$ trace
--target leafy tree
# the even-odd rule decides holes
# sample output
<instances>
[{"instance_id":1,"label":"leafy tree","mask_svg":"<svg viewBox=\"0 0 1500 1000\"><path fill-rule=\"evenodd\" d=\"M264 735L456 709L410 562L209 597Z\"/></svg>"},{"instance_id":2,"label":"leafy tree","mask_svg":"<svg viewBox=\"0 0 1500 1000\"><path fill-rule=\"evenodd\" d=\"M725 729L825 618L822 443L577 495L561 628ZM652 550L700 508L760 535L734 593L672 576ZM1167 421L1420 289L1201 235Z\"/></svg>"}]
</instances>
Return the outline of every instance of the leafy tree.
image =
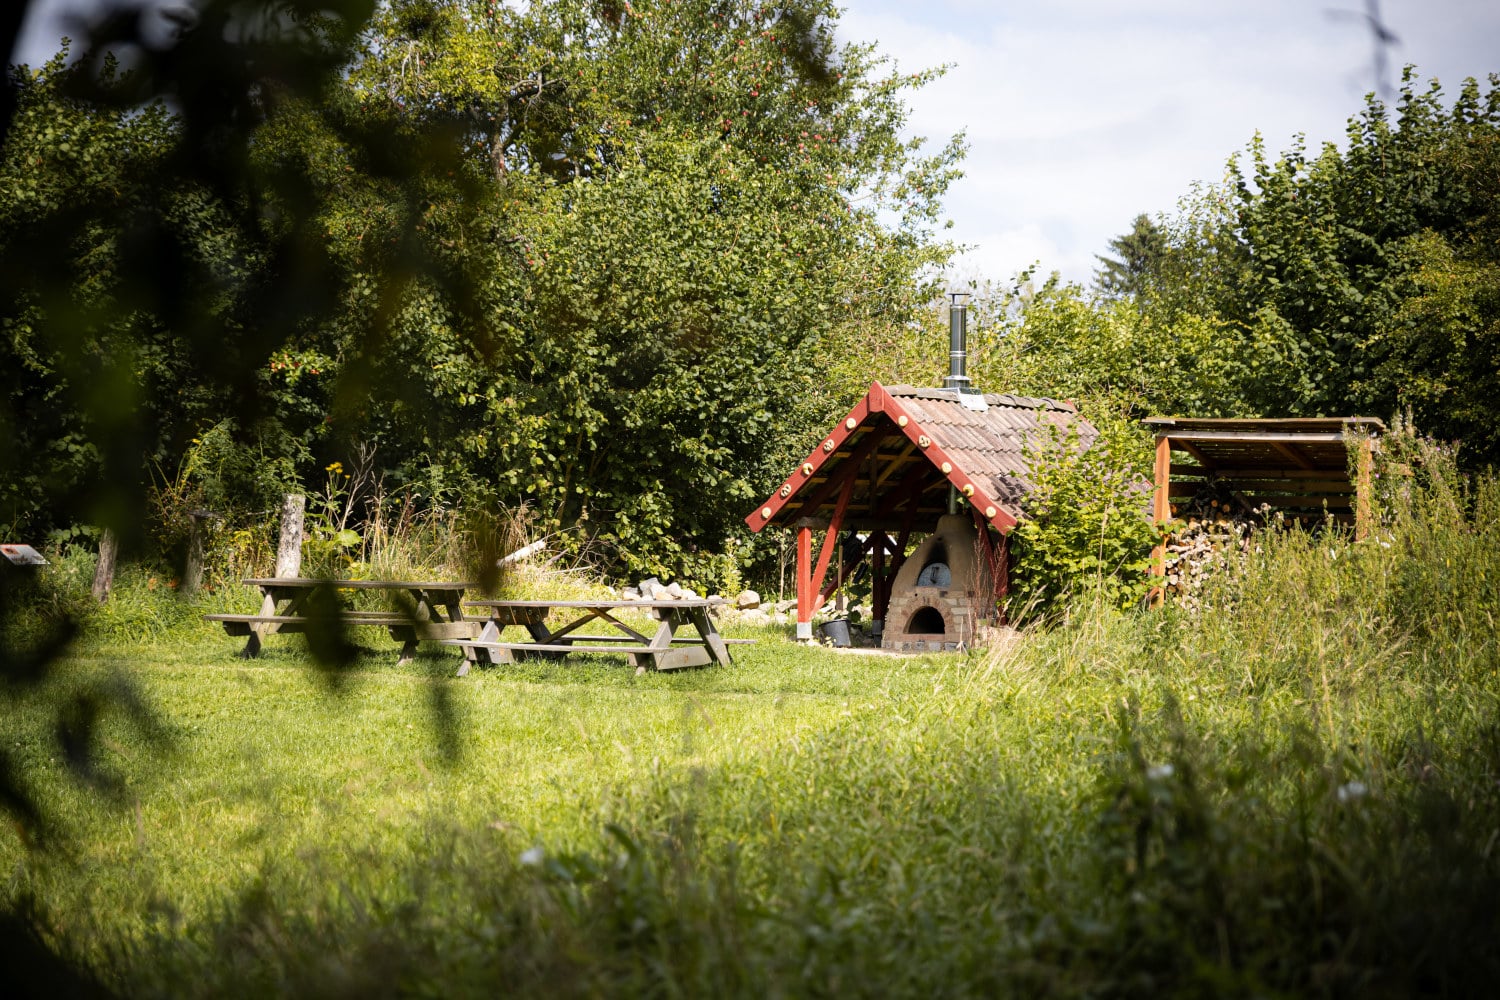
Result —
<instances>
[{"instance_id":1,"label":"leafy tree","mask_svg":"<svg viewBox=\"0 0 1500 1000\"><path fill-rule=\"evenodd\" d=\"M413 460L440 463L542 511L553 529L581 525L594 548L622 571L698 575L724 547L760 483L775 479L814 425L847 400L822 377L833 343L873 313L909 316L919 299L917 275L949 253L930 233L961 147L956 141L927 159L897 134L906 113L899 95L930 77L886 74L868 46L833 51L831 5L696 2L629 5L556 2L517 8L465 3L395 3L377 20L370 49L352 77L361 100L422 122L433 115L462 121L466 170L491 182L485 200L430 212L447 221L454 265L470 275L490 311L478 332L447 328L440 296L414 305L406 335L423 362L421 441L411 438L409 411L393 407L377 432ZM462 337L502 341L506 350L484 357L463 349Z\"/></svg>"},{"instance_id":2,"label":"leafy tree","mask_svg":"<svg viewBox=\"0 0 1500 1000\"><path fill-rule=\"evenodd\" d=\"M1423 427L1465 440L1474 459L1493 460L1499 453L1492 405L1496 308L1495 206L1500 203L1500 173L1494 169L1500 135L1500 78L1492 76L1486 93L1471 79L1449 108L1436 81L1420 91L1409 68L1394 111L1373 97L1348 126L1346 150L1328 143L1314 156L1300 142L1274 161L1258 137L1248 149L1248 163L1232 159L1227 187L1199 190L1169 230L1169 249L1160 280L1150 292L1154 307L1168 322L1192 314L1216 323L1243 360L1229 372L1225 395L1245 412L1272 416L1366 412L1388 415L1409 406Z\"/></svg>"}]
</instances>

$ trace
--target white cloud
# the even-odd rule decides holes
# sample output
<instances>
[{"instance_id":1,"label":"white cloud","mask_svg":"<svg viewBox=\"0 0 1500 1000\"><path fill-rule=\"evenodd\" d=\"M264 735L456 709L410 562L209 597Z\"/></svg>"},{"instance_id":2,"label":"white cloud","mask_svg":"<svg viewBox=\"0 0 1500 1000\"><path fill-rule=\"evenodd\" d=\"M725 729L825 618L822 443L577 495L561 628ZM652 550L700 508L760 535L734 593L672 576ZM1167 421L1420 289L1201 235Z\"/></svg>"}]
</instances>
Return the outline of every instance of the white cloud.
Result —
<instances>
[{"instance_id":1,"label":"white cloud","mask_svg":"<svg viewBox=\"0 0 1500 1000\"><path fill-rule=\"evenodd\" d=\"M1221 181L1226 160L1260 130L1272 150L1282 150L1301 132L1312 146L1341 139L1347 117L1357 111L1373 81L1369 30L1359 21L1329 17L1326 6L1283 0L1252 5L1169 0L1123 5L1096 0L1074 0L1026 6L958 0L900 3L889 0L851 0L840 27L843 38L875 42L906 71L955 62L949 75L911 96L910 132L938 143L964 129L972 147L961 179L946 199L955 240L977 245L961 266L995 267L991 277L1004 278L1036 259L1074 280L1087 281L1110 238L1126 231L1136 214L1170 211L1195 181ZM1422 3L1386 2L1385 20L1403 40L1391 59L1393 67L1413 59L1425 75L1438 75L1455 92L1461 77L1500 69L1500 5L1438 0ZM1344 0L1342 6L1363 11L1361 0Z\"/></svg>"}]
</instances>

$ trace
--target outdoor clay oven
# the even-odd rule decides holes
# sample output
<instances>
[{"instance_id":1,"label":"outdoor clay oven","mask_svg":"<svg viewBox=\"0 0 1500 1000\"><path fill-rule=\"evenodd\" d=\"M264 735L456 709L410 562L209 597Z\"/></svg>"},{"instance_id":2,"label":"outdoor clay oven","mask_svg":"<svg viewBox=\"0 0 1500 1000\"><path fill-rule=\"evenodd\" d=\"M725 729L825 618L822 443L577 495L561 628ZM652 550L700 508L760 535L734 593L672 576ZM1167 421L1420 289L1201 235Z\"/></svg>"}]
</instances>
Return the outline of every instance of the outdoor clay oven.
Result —
<instances>
[{"instance_id":1,"label":"outdoor clay oven","mask_svg":"<svg viewBox=\"0 0 1500 1000\"><path fill-rule=\"evenodd\" d=\"M993 619L996 609L990 599L995 587L982 555L978 531L971 516L954 514L941 517L935 529L904 562L892 582L881 644L883 648L907 651L950 650L973 645L977 623Z\"/></svg>"},{"instance_id":2,"label":"outdoor clay oven","mask_svg":"<svg viewBox=\"0 0 1500 1000\"><path fill-rule=\"evenodd\" d=\"M773 525L796 530L797 638L811 640L813 618L863 561L868 563L872 585L872 634L881 636L884 648L908 651L954 649L974 643L980 623L1001 621L1009 582L1009 533L1023 515L1021 501L1031 487L1026 455L1064 439L1087 449L1098 433L1067 401L974 392L965 373L964 307L956 301L950 313L950 373L941 388L872 385L864 396L820 441L774 492L744 519L754 532Z\"/></svg>"}]
</instances>

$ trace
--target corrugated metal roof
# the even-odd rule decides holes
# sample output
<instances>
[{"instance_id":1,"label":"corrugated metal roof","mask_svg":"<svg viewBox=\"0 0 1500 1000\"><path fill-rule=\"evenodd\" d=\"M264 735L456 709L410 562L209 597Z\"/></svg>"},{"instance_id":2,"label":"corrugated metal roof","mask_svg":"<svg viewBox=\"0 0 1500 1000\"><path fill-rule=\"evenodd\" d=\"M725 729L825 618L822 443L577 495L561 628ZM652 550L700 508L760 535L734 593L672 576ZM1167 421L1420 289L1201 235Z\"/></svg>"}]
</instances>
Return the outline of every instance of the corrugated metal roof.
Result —
<instances>
[{"instance_id":1,"label":"corrugated metal roof","mask_svg":"<svg viewBox=\"0 0 1500 1000\"><path fill-rule=\"evenodd\" d=\"M914 516L936 515L946 509L949 487L972 492L970 500L997 527L1005 531L1022 517L1021 500L1030 488L1027 453L1055 436L1064 437L1075 427L1078 446L1091 447L1099 434L1069 402L1007 394L984 394L982 408L953 389L894 386L887 388L877 382L848 416L830 432L791 476L746 521L755 530L772 523L788 524L804 518L830 519L846 491L845 526L857 529L886 526L895 518L909 523Z\"/></svg>"}]
</instances>

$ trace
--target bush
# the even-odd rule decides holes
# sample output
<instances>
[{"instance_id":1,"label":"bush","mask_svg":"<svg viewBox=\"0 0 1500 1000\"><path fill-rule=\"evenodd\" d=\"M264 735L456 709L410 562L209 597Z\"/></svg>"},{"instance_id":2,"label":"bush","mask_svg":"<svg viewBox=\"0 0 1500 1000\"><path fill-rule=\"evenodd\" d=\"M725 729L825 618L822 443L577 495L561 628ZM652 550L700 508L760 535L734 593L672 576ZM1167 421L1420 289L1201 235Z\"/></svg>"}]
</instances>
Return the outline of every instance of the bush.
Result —
<instances>
[{"instance_id":1,"label":"bush","mask_svg":"<svg viewBox=\"0 0 1500 1000\"><path fill-rule=\"evenodd\" d=\"M1106 608L1125 609L1136 605L1147 592L1146 570L1156 537L1149 519L1150 486L1139 468L1139 431L1116 419L1086 451L1082 446L1075 427L1062 431L1050 424L1045 438L1028 442L1027 460L1033 487L1025 501L1026 518L1013 530L1011 620L1025 619L1030 613L1054 618L1063 613L1071 601L1087 596Z\"/></svg>"}]
</instances>

